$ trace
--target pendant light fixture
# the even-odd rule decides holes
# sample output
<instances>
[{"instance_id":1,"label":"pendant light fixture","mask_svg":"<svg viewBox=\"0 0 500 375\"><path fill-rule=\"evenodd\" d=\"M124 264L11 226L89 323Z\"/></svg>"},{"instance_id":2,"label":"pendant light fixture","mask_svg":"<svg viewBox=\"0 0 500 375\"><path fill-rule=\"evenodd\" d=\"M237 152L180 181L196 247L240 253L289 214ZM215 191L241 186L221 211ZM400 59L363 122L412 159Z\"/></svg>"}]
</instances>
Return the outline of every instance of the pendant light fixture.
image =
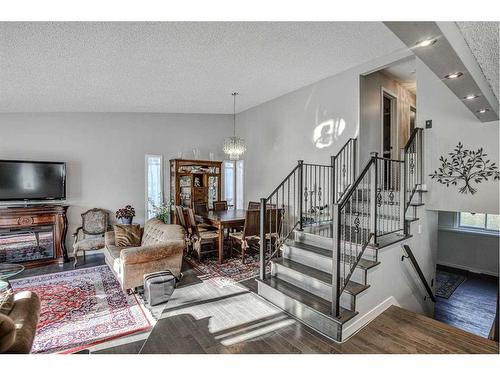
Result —
<instances>
[{"instance_id":1,"label":"pendant light fixture","mask_svg":"<svg viewBox=\"0 0 500 375\"><path fill-rule=\"evenodd\" d=\"M239 160L240 156L246 151L246 147L245 143L243 139L236 136L236 97L238 94L236 91L231 94L233 97L233 136L225 139L224 142L223 149L224 153L229 155L230 160Z\"/></svg>"}]
</instances>

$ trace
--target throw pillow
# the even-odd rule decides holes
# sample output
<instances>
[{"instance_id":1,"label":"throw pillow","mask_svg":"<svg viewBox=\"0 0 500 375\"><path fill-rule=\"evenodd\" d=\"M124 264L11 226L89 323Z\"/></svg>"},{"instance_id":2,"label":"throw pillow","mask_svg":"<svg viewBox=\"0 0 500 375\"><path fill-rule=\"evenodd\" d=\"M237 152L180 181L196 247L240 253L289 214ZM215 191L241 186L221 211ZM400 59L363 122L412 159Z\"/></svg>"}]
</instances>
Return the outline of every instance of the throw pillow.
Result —
<instances>
[{"instance_id":1,"label":"throw pillow","mask_svg":"<svg viewBox=\"0 0 500 375\"><path fill-rule=\"evenodd\" d=\"M122 225L116 224L118 225L114 225L115 245L119 247L131 247L140 246L141 242L141 229L139 224L129 225Z\"/></svg>"},{"instance_id":2,"label":"throw pillow","mask_svg":"<svg viewBox=\"0 0 500 375\"><path fill-rule=\"evenodd\" d=\"M14 303L14 293L13 293L11 288L9 288L4 291L0 293L0 314L9 315L12 309L13 309Z\"/></svg>"},{"instance_id":3,"label":"throw pillow","mask_svg":"<svg viewBox=\"0 0 500 375\"><path fill-rule=\"evenodd\" d=\"M6 315L0 314L0 353L7 351L14 343L16 334L15 325L12 319Z\"/></svg>"}]
</instances>

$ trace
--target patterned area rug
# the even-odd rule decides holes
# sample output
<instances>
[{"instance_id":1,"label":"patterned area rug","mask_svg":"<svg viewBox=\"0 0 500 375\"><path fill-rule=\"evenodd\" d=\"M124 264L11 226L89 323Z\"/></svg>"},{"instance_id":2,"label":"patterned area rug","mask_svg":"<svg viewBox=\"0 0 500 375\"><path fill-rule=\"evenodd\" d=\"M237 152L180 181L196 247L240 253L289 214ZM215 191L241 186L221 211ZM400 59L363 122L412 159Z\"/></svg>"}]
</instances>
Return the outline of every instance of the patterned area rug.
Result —
<instances>
[{"instance_id":1,"label":"patterned area rug","mask_svg":"<svg viewBox=\"0 0 500 375\"><path fill-rule=\"evenodd\" d=\"M201 280L213 282L215 284L220 287L228 286L257 276L259 272L259 255L248 255L244 264L242 263L241 258L237 258L225 259L223 264L219 264L215 257L209 258L202 258L200 263L197 258L188 255L184 258L193 268Z\"/></svg>"},{"instance_id":2,"label":"patterned area rug","mask_svg":"<svg viewBox=\"0 0 500 375\"><path fill-rule=\"evenodd\" d=\"M12 263L16 263L42 259L53 258L53 236L52 232L43 232L38 234L38 239L33 233L20 235L6 235L0 236L0 262Z\"/></svg>"},{"instance_id":3,"label":"patterned area rug","mask_svg":"<svg viewBox=\"0 0 500 375\"><path fill-rule=\"evenodd\" d=\"M447 272L442 270L437 270L436 277L435 296L448 299L458 287L463 282L467 279L464 276L452 273Z\"/></svg>"},{"instance_id":4,"label":"patterned area rug","mask_svg":"<svg viewBox=\"0 0 500 375\"><path fill-rule=\"evenodd\" d=\"M122 336L149 329L151 325L137 300L135 295L126 295L108 266L100 266L15 280L11 280L11 284L14 291L31 290L38 294L41 300L41 314L33 346L32 353L70 353Z\"/></svg>"}]
</instances>

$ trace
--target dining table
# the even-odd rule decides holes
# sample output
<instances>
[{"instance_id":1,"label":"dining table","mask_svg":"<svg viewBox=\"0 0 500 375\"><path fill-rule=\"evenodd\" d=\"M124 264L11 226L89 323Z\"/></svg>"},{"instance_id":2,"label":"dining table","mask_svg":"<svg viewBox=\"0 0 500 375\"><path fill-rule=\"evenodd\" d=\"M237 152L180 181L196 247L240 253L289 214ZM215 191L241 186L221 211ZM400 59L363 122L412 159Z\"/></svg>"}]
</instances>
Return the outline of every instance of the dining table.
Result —
<instances>
[{"instance_id":1,"label":"dining table","mask_svg":"<svg viewBox=\"0 0 500 375\"><path fill-rule=\"evenodd\" d=\"M215 211L201 212L197 214L198 220L204 223L210 224L212 226L217 228L219 233L218 244L218 260L219 264L223 264L224 236L224 230L227 228L243 227L246 219L246 209L229 209L227 210Z\"/></svg>"}]
</instances>

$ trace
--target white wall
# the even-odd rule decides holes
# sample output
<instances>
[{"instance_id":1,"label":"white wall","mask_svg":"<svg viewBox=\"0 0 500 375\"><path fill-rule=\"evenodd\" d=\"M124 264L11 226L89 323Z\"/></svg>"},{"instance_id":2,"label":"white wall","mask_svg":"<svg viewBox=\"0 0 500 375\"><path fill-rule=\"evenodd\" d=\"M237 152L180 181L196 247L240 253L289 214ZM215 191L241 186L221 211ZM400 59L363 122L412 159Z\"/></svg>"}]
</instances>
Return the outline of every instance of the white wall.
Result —
<instances>
[{"instance_id":1,"label":"white wall","mask_svg":"<svg viewBox=\"0 0 500 375\"><path fill-rule=\"evenodd\" d=\"M237 115L237 133L247 141L246 166L245 177L247 182L245 196L246 201L255 200L268 195L294 167L299 159L312 163L330 164L330 155L336 154L349 138L358 136L359 125L360 75L411 55L410 51L404 50L367 63L282 96L245 111ZM331 144L319 149L314 139L314 131L322 126L331 128Z\"/></svg>"},{"instance_id":2,"label":"white wall","mask_svg":"<svg viewBox=\"0 0 500 375\"><path fill-rule=\"evenodd\" d=\"M401 245L407 244L411 249L429 285L435 276L437 249L437 232L438 212L430 211L420 207L418 213L419 220L412 223L410 231L413 236L405 241L380 249L378 255L379 265L369 270L367 276L367 282L371 287L357 296L356 304L357 316L347 323L344 329L350 334L364 325L389 306L383 306L390 297L389 303L394 303L404 308L430 317L434 317L434 303L428 298L424 300L427 294L424 287L411 263L408 259L401 261L401 257L405 253ZM382 305L383 309L374 314L373 310Z\"/></svg>"},{"instance_id":3,"label":"white wall","mask_svg":"<svg viewBox=\"0 0 500 375\"><path fill-rule=\"evenodd\" d=\"M388 295L394 296L401 306L410 310L432 317L434 312L433 303L429 300L423 301L426 294L424 287L410 261L406 259L402 262L401 257L404 253L402 249L402 244L408 244L413 252L418 263L428 283L431 284L431 280L435 278L438 243L438 233L437 228L438 216L437 212L420 208L418 214L419 220L411 224L410 232L414 236L404 242L392 247L385 248L379 251L379 260L382 266L374 269L369 277L369 282L373 289L367 293L366 298L372 300L361 303L370 306L380 302Z\"/></svg>"},{"instance_id":4,"label":"white wall","mask_svg":"<svg viewBox=\"0 0 500 375\"><path fill-rule=\"evenodd\" d=\"M178 152L183 152L185 158L193 158L193 148L199 148L202 158L208 159L210 152L214 152L216 160L223 158L222 147L224 137L231 133L232 115L150 114L128 113L36 113L30 114L16 113L8 114L2 113L0 117L0 159L67 161L67 202L70 206L68 213L70 229L66 244L71 244L71 233L81 222L80 214L89 208L100 207L111 211L110 219L114 220L114 211L127 204L134 205L137 213L136 222L143 223L145 207L145 175L144 160L145 154L161 154L164 158L165 198L169 198L169 159L178 157Z\"/></svg>"},{"instance_id":5,"label":"white wall","mask_svg":"<svg viewBox=\"0 0 500 375\"><path fill-rule=\"evenodd\" d=\"M245 194L245 201L256 200L270 193L296 164L298 159L303 159L307 162L328 164L330 155L336 153L349 137L357 136L360 132L359 108L360 100L360 74L365 74L409 55L400 53L387 56L328 78L237 114L238 134L246 139L248 150L245 156L247 188ZM439 166L438 159L452 150L460 140L467 147L475 149L483 147L489 158L498 164L499 156L499 122L481 123L426 65L417 58L417 127L424 127L427 119L433 119L433 128L425 130L425 150L426 183L430 189L426 199L427 209L437 210L499 213L499 181L480 183L477 194L460 194L457 187L447 188L426 176ZM327 147L317 148L313 138L314 130L324 124L332 125L332 143ZM360 136L360 148L366 157L374 146L370 142L377 137L370 134L365 137Z\"/></svg>"},{"instance_id":6,"label":"white wall","mask_svg":"<svg viewBox=\"0 0 500 375\"><path fill-rule=\"evenodd\" d=\"M442 155L447 156L460 141L465 147L474 150L483 147L489 159L498 165L499 157L499 121L481 123L426 65L417 58L417 71L418 103L417 114L419 126L428 119L434 120L432 129L424 129L424 135L426 155L425 161L426 169L426 182L429 192L426 197L426 206L430 209L446 211L461 211L499 214L499 181L484 182L477 185L478 191L473 195L459 193L456 186L446 187L427 176L440 166L439 159Z\"/></svg>"},{"instance_id":7,"label":"white wall","mask_svg":"<svg viewBox=\"0 0 500 375\"><path fill-rule=\"evenodd\" d=\"M439 231L438 242L437 263L443 265L449 266L474 272L497 276L499 275L499 243L500 237L496 234L481 233L477 232L460 230L456 228L455 221L456 212L439 212Z\"/></svg>"}]
</instances>

